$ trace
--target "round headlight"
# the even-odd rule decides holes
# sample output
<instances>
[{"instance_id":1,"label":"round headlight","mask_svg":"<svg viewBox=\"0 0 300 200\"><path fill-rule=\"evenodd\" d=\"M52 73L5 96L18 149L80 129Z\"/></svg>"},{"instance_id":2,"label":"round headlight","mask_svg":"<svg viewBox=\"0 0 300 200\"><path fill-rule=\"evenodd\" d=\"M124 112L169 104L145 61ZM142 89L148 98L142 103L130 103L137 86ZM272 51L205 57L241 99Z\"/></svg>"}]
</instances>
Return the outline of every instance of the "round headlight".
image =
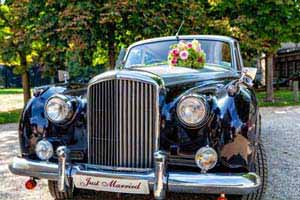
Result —
<instances>
[{"instance_id":1,"label":"round headlight","mask_svg":"<svg viewBox=\"0 0 300 200\"><path fill-rule=\"evenodd\" d=\"M205 172L210 169L211 169L216 165L218 158L216 151L213 148L209 147L201 147L196 153L195 157L195 161L197 165L200 169Z\"/></svg>"},{"instance_id":2,"label":"round headlight","mask_svg":"<svg viewBox=\"0 0 300 200\"><path fill-rule=\"evenodd\" d=\"M49 120L55 123L64 123L71 119L74 113L73 107L71 102L68 97L61 95L55 95L51 97L50 97L47 103L46 102L45 111L46 115Z\"/></svg>"},{"instance_id":3,"label":"round headlight","mask_svg":"<svg viewBox=\"0 0 300 200\"><path fill-rule=\"evenodd\" d=\"M181 99L177 106L177 114L180 121L184 124L191 127L199 126L206 118L208 111L205 100L203 97L199 96L186 96Z\"/></svg>"},{"instance_id":4,"label":"round headlight","mask_svg":"<svg viewBox=\"0 0 300 200\"><path fill-rule=\"evenodd\" d=\"M40 140L42 141L39 141L36 145L35 151L37 156L38 156L39 159L44 160L49 160L53 155L53 147L51 143L49 141L45 140Z\"/></svg>"}]
</instances>

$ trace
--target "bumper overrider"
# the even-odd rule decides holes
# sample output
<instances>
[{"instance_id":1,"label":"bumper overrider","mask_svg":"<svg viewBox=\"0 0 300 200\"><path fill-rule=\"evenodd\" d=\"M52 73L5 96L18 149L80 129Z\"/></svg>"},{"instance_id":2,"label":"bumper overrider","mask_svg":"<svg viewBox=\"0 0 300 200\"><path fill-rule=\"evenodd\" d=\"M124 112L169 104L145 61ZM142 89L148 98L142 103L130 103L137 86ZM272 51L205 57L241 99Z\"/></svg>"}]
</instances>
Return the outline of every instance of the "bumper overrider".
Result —
<instances>
[{"instance_id":1,"label":"bumper overrider","mask_svg":"<svg viewBox=\"0 0 300 200\"><path fill-rule=\"evenodd\" d=\"M153 170L140 172L136 171L115 171L89 168L87 164L68 164L68 150L66 147L62 147L57 151L59 163L57 164L44 161L36 161L18 157L15 157L9 167L10 171L14 174L24 176L58 181L58 187L60 191L65 191L67 187L71 187L76 181L72 181L79 177L85 177L88 181L93 187L85 189L93 189L97 190L98 181L96 182L86 177L99 178L102 180L110 180L110 182L100 182L100 185L111 187L120 187L117 181L128 180L136 181L136 185L130 184L121 186L125 188L132 188L139 194L140 185L139 181L146 185L146 191L153 191L155 199L164 199L167 191L172 192L193 193L216 194L220 193L244 195L253 192L258 189L261 184L260 177L254 173L235 174L225 173L227 174L215 173L217 174L179 171L168 171L166 163L166 155L162 152L159 151L154 154L155 162L155 167ZM79 183L81 188L87 185L87 182L83 183ZM116 191L122 191L122 188L116 188ZM76 188L79 185L75 183ZM99 190L105 190L103 187Z\"/></svg>"}]
</instances>

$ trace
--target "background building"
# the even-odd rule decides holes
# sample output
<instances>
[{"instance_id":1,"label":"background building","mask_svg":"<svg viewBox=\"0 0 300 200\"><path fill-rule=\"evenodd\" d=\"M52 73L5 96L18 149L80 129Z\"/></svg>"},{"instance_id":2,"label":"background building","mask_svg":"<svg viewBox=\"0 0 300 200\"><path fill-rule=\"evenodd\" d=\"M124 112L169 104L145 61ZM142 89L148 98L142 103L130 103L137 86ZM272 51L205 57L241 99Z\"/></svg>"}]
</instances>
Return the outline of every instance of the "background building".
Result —
<instances>
[{"instance_id":1,"label":"background building","mask_svg":"<svg viewBox=\"0 0 300 200\"><path fill-rule=\"evenodd\" d=\"M277 53L274 64L275 64L274 69L274 84L278 86L289 86L291 83L291 79L295 73L300 73L300 43L296 44L297 43L283 43L281 47L277 52ZM263 54L257 63L258 72L256 77L257 81L260 85L261 86L265 86L266 84L265 80L266 70L266 56Z\"/></svg>"},{"instance_id":2,"label":"background building","mask_svg":"<svg viewBox=\"0 0 300 200\"><path fill-rule=\"evenodd\" d=\"M282 48L278 50L277 54L276 63L274 70L274 80L276 80L283 83L288 83L292 76L300 72L300 43L297 44L293 43L284 43L283 45L282 43Z\"/></svg>"}]
</instances>

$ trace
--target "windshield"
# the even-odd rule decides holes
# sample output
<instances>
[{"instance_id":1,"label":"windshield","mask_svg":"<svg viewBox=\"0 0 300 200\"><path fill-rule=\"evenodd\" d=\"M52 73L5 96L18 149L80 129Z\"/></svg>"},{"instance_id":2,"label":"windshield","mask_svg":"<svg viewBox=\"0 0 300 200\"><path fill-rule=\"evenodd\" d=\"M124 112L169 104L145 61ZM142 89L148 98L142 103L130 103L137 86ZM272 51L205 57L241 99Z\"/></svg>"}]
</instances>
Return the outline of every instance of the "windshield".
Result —
<instances>
[{"instance_id":1,"label":"windshield","mask_svg":"<svg viewBox=\"0 0 300 200\"><path fill-rule=\"evenodd\" d=\"M133 47L128 54L125 64L125 68L141 67L145 67L154 66L160 64L167 64L168 59L168 55L172 45L177 44L179 41L174 40L170 41L163 41L157 42L147 43ZM206 66L210 66L208 65L219 67L225 69L230 69L232 66L232 61L230 47L229 43L224 42L220 41L210 40L197 40L201 43L201 47L204 51L206 55ZM186 41L193 41L191 40L183 40Z\"/></svg>"}]
</instances>

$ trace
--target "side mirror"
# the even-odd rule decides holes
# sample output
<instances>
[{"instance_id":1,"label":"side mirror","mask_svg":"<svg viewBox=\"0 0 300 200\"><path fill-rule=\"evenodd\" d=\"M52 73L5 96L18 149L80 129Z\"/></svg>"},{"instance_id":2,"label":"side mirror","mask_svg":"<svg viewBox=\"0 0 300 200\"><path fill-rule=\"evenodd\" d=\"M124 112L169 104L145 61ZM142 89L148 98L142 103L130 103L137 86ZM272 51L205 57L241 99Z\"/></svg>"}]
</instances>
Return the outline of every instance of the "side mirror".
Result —
<instances>
[{"instance_id":1,"label":"side mirror","mask_svg":"<svg viewBox=\"0 0 300 200\"><path fill-rule=\"evenodd\" d=\"M253 82L256 76L257 70L257 68L252 68L244 67L242 71L241 76L238 82L238 84L243 83L247 84L249 87L253 87Z\"/></svg>"},{"instance_id":2,"label":"side mirror","mask_svg":"<svg viewBox=\"0 0 300 200\"><path fill-rule=\"evenodd\" d=\"M122 69L124 64L124 60L126 53L127 49L125 48L121 48L121 49L116 62L115 69Z\"/></svg>"},{"instance_id":3,"label":"side mirror","mask_svg":"<svg viewBox=\"0 0 300 200\"><path fill-rule=\"evenodd\" d=\"M70 78L69 76L69 72L64 70L58 70L58 78L59 82L62 82L67 83Z\"/></svg>"},{"instance_id":4,"label":"side mirror","mask_svg":"<svg viewBox=\"0 0 300 200\"><path fill-rule=\"evenodd\" d=\"M244 76L248 76L247 77L252 79L252 81L254 81L257 73L257 68L248 67L244 67L243 70L243 72Z\"/></svg>"}]
</instances>

